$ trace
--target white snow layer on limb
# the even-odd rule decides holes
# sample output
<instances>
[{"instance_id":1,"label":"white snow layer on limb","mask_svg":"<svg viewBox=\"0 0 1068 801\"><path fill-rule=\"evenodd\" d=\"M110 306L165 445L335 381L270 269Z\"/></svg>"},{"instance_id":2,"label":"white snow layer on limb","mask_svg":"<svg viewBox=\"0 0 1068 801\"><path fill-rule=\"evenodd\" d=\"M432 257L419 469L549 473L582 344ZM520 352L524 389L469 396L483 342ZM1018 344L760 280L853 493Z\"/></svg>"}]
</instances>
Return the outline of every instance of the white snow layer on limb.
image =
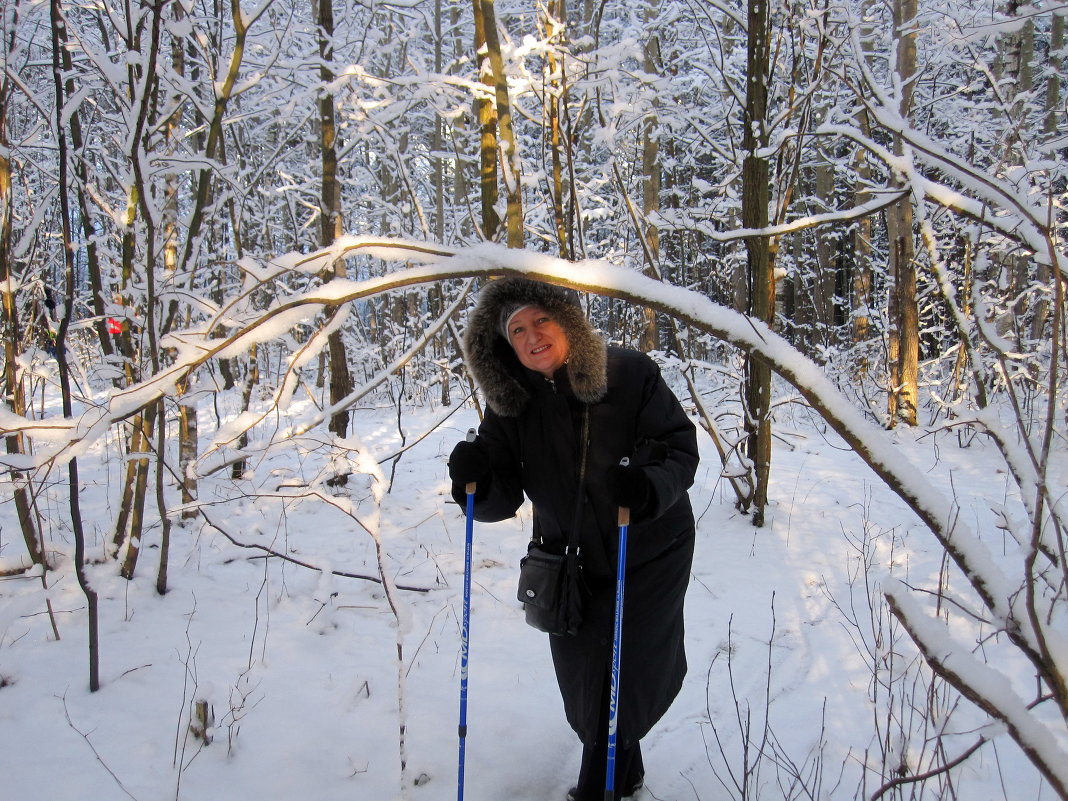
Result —
<instances>
[{"instance_id":1,"label":"white snow layer on limb","mask_svg":"<svg viewBox=\"0 0 1068 801\"><path fill-rule=\"evenodd\" d=\"M944 621L932 617L911 596L909 588L899 580L888 580L883 589L893 611L934 670L948 681L960 692L996 720L1005 724L1014 740L1062 796L1068 788L1068 752L1062 745L1065 734L1048 728L1019 696L1007 676L976 657L968 646L955 639Z\"/></svg>"}]
</instances>

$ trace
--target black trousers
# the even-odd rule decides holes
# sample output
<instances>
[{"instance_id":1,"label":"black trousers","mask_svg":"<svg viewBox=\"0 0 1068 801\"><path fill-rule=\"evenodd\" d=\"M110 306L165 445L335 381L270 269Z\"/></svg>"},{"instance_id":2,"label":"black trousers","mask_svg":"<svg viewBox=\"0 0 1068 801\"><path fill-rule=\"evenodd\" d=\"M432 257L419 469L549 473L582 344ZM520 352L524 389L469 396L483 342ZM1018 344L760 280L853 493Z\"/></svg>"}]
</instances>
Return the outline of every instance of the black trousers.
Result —
<instances>
[{"instance_id":1,"label":"black trousers","mask_svg":"<svg viewBox=\"0 0 1068 801\"><path fill-rule=\"evenodd\" d=\"M576 801L605 801L608 731L610 704L610 683L606 677L602 697L597 739L593 744L584 744L578 781L575 794ZM614 801L618 801L630 794L644 781L644 767L639 740L626 748L617 740L615 755Z\"/></svg>"}]
</instances>

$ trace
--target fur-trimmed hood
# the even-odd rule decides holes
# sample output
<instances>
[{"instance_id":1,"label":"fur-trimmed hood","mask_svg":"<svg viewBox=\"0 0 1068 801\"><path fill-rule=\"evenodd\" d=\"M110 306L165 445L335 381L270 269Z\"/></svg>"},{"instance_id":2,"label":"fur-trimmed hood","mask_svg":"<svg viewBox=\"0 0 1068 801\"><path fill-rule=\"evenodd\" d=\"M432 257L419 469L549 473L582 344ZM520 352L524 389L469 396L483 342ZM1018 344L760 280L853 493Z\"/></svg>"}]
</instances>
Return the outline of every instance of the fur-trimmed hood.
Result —
<instances>
[{"instance_id":1,"label":"fur-trimmed hood","mask_svg":"<svg viewBox=\"0 0 1068 801\"><path fill-rule=\"evenodd\" d=\"M595 403L603 398L607 389L607 349L604 341L587 320L574 293L556 286L518 277L508 277L488 282L481 290L479 299L465 330L463 346L466 364L483 392L487 402L495 412L508 418L520 415L530 398L525 372L511 346L500 331L501 311L520 305L535 305L547 312L562 328L568 340L570 353L565 368L572 392L583 403Z\"/></svg>"}]
</instances>

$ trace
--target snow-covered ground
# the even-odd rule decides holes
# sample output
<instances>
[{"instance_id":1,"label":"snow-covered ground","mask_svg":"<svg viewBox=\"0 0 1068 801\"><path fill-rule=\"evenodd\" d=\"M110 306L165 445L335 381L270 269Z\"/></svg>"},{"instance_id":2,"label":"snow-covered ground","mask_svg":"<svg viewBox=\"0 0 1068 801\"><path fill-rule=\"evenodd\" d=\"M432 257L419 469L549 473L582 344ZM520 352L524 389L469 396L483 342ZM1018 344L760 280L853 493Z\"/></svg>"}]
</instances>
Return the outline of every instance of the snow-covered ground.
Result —
<instances>
[{"instance_id":1,"label":"snow-covered ground","mask_svg":"<svg viewBox=\"0 0 1068 801\"><path fill-rule=\"evenodd\" d=\"M121 579L114 560L100 560L115 511L120 462L113 442L80 459L93 585L100 592L101 691L89 693L85 602L70 567L71 543L61 474L41 504L59 571L29 576L0 580L0 785L5 799L248 801L274 799L438 801L456 796L464 518L448 494L445 457L478 415L465 407L423 439L413 442L451 409L407 409L399 421L407 442L379 514L365 478L302 500L292 497L318 470L314 449L294 449L257 462L245 489L263 496L238 498L228 480L204 480L199 497L214 527L199 519L173 528L168 594L156 595L159 526L147 532L135 579ZM869 611L866 594L887 570L920 586L936 586L943 552L916 519L838 439L802 413L778 423L768 524L759 530L738 513L709 438L700 432L704 457L691 496L698 520L698 545L687 605L689 673L682 694L644 744L648 783L639 798L678 801L740 798L746 763L751 766L746 798L791 798L790 773L800 774L817 797L847 799L872 793L882 781L860 765L879 763L878 723L893 749L902 748L886 723L929 701L921 685L898 683L892 701L873 679L873 667L902 669L915 652L880 609ZM560 801L578 771L579 746L564 720L544 635L525 626L515 595L516 568L529 534L529 509L513 521L475 527L466 798L472 801ZM994 532L986 498L1004 499L1007 486L992 448L979 438L960 448L956 435L896 432L898 450L959 502L974 531ZM955 774L967 798L1040 797L1034 773L1009 740L1000 737ZM392 407L355 411L352 429L374 457L384 459L402 447L396 410ZM399 588L395 615L380 584L327 572L378 574L375 540L343 510L349 502L355 515L379 532L388 571ZM0 512L0 558L22 551L21 536L6 486ZM209 746L190 733L190 711L204 700L213 714ZM966 733L983 719L963 702L946 727ZM318 570L236 546L219 528L241 543L270 547ZM949 757L974 742L970 733L946 739ZM922 742L895 757L916 768ZM60 638L54 635L45 599L50 600Z\"/></svg>"}]
</instances>

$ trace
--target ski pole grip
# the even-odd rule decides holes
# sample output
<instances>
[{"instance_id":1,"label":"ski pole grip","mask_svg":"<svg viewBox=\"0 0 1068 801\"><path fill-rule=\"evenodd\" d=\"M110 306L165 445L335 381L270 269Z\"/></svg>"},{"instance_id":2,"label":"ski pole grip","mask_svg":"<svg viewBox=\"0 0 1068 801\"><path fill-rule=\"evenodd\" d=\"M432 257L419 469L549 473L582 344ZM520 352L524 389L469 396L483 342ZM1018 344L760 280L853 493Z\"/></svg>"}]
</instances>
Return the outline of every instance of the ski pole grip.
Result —
<instances>
[{"instance_id":1,"label":"ski pole grip","mask_svg":"<svg viewBox=\"0 0 1068 801\"><path fill-rule=\"evenodd\" d=\"M476 482L470 482L465 485L465 493L469 495L475 494L476 490ZM466 441L470 443L474 442L476 438L476 433L474 428L469 428L466 437Z\"/></svg>"},{"instance_id":2,"label":"ski pole grip","mask_svg":"<svg viewBox=\"0 0 1068 801\"><path fill-rule=\"evenodd\" d=\"M630 511L629 507L620 506L618 509L618 513L617 524L620 526L629 526L630 522ZM619 463L621 467L625 467L629 465L630 461L629 457L623 457Z\"/></svg>"}]
</instances>

